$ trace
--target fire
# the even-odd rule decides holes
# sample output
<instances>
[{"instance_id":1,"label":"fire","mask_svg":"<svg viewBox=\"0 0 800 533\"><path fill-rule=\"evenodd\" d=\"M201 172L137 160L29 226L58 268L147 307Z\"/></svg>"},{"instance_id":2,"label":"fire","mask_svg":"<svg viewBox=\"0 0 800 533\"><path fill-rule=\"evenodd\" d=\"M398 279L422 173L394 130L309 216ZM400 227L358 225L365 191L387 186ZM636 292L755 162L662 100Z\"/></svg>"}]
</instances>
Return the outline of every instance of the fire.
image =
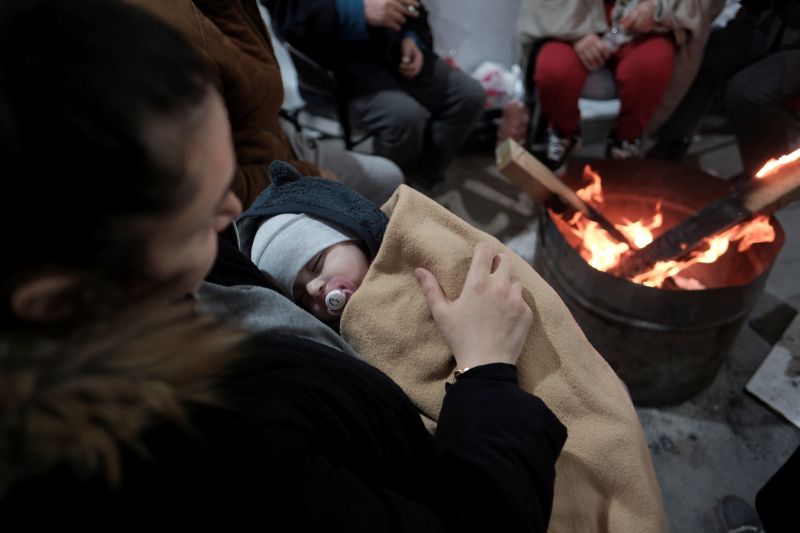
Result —
<instances>
[{"instance_id":1,"label":"fire","mask_svg":"<svg viewBox=\"0 0 800 533\"><path fill-rule=\"evenodd\" d=\"M731 242L739 241L737 252L743 252L747 250L754 244L773 241L775 237L775 232L767 216L760 216L750 221L742 223L726 231L705 240L706 249L693 252L689 259L682 261L667 261L659 262L649 271L634 277L632 281L648 286L661 287L668 278L673 277L692 265L699 263L709 264L714 262L727 252Z\"/></svg>"},{"instance_id":2,"label":"fire","mask_svg":"<svg viewBox=\"0 0 800 533\"><path fill-rule=\"evenodd\" d=\"M608 271L618 263L622 255L629 250L628 245L614 240L610 236L598 223L587 219L579 213L572 232L584 241L580 251L581 256L593 267L602 271Z\"/></svg>"},{"instance_id":3,"label":"fire","mask_svg":"<svg viewBox=\"0 0 800 533\"><path fill-rule=\"evenodd\" d=\"M602 187L602 181L600 175L593 170L589 165L585 165L583 172L583 178L590 181L589 185L588 185L576 192L577 196L586 203L598 203L602 204L604 201Z\"/></svg>"},{"instance_id":4,"label":"fire","mask_svg":"<svg viewBox=\"0 0 800 533\"><path fill-rule=\"evenodd\" d=\"M738 233L731 237L731 240L740 242L737 248L737 252L746 252L752 245L765 242L771 242L775 240L776 236L775 230L769 221L768 216L759 216L749 223L734 227L731 231L744 226Z\"/></svg>"},{"instance_id":5,"label":"fire","mask_svg":"<svg viewBox=\"0 0 800 533\"><path fill-rule=\"evenodd\" d=\"M633 243L637 249L643 248L651 243L654 239L652 231L663 224L663 216L661 212L661 203L656 204L656 213L647 223L642 220L636 221L625 220L624 224L618 224L614 226Z\"/></svg>"},{"instance_id":6,"label":"fire","mask_svg":"<svg viewBox=\"0 0 800 533\"><path fill-rule=\"evenodd\" d=\"M667 280L672 278L679 287L689 290L704 288L701 284L694 279L678 277L680 273L695 264L702 263L710 264L716 261L728 251L732 242L738 242L737 251L744 252L754 244L774 241L775 231L767 216L760 216L706 239L704 249L692 252L688 259L681 261L659 261L651 270L633 277L630 281L652 287L662 287ZM624 254L631 250L628 245L615 240L595 222L588 219L581 213L576 213L567 223L572 233L581 239L580 254L591 266L601 271L609 271L617 265ZM661 202L656 205L655 212L651 217L633 221L624 219L623 223L614 225L633 243L636 249L642 249L654 240L654 231L662 226L663 218ZM576 193L585 201L599 203L603 202L602 180L598 174L587 165L584 169L583 177L590 183ZM797 156L794 160L800 159L800 150Z\"/></svg>"},{"instance_id":7,"label":"fire","mask_svg":"<svg viewBox=\"0 0 800 533\"><path fill-rule=\"evenodd\" d=\"M800 149L798 149L793 152L776 159L771 159L756 173L755 177L760 179L772 173L778 169L790 164L800 159Z\"/></svg>"}]
</instances>

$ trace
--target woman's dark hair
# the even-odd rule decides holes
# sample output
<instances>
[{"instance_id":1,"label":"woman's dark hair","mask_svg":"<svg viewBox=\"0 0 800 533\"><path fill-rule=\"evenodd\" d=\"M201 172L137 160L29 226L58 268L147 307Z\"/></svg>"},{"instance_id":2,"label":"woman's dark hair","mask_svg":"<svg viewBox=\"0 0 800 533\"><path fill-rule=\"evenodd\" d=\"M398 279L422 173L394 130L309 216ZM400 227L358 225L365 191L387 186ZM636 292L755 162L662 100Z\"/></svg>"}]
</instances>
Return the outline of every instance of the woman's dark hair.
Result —
<instances>
[{"instance_id":1,"label":"woman's dark hair","mask_svg":"<svg viewBox=\"0 0 800 533\"><path fill-rule=\"evenodd\" d=\"M191 115L210 95L211 79L204 61L181 35L145 11L117 0L3 0L0 10L0 164L3 168L0 184L0 240L4 249L0 269L0 291L4 299L0 313L8 316L11 287L46 270L97 272L99 282L122 285L142 275L142 231L131 222L144 216L168 213L192 193L183 176L183 146L154 148L147 141L147 131Z\"/></svg>"}]
</instances>

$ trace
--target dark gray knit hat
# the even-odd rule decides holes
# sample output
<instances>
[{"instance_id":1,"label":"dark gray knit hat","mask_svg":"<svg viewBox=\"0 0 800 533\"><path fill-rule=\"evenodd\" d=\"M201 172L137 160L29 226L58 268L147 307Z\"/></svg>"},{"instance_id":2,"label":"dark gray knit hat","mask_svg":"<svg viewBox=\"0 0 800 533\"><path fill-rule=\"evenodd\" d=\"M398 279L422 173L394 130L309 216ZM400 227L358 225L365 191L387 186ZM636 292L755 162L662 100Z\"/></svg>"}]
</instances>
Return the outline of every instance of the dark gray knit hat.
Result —
<instances>
[{"instance_id":1,"label":"dark gray knit hat","mask_svg":"<svg viewBox=\"0 0 800 533\"><path fill-rule=\"evenodd\" d=\"M321 178L303 176L287 163L276 161L270 165L270 176L273 183L261 193L253 204L236 222L242 237L242 250L252 257L251 249L255 235L265 219L283 214L305 214L340 229L344 228L347 233L356 236L365 246L372 260L378 252L388 223L388 217L374 204L353 190L341 183Z\"/></svg>"}]
</instances>

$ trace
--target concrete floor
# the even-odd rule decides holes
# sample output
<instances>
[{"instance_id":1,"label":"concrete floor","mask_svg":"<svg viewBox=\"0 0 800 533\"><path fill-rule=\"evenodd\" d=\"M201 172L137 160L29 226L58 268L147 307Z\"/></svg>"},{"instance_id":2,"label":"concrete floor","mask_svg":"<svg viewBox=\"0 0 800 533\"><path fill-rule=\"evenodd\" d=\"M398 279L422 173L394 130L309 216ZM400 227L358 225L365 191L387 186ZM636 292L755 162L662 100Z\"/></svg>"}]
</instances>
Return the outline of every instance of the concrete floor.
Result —
<instances>
[{"instance_id":1,"label":"concrete floor","mask_svg":"<svg viewBox=\"0 0 800 533\"><path fill-rule=\"evenodd\" d=\"M637 409L650 445L662 490L671 530L679 533L720 531L713 508L719 497L726 494L737 495L752 503L757 491L800 444L800 431L744 390L744 386L769 352L771 344L752 328L751 322L778 308L791 313L800 307L800 205L796 202L777 215L786 233L785 245L771 273L766 290L751 314L748 324L741 331L729 357L710 387L689 401L674 407ZM461 156L449 170L446 181L433 194L442 204L474 225L500 238L528 260L532 260L536 237L534 221L536 208L529 199L491 170L493 156L486 153ZM716 176L729 177L740 171L738 151L732 137L715 134L697 138L688 158ZM584 157L602 156L602 135L590 141L578 155Z\"/></svg>"}]
</instances>

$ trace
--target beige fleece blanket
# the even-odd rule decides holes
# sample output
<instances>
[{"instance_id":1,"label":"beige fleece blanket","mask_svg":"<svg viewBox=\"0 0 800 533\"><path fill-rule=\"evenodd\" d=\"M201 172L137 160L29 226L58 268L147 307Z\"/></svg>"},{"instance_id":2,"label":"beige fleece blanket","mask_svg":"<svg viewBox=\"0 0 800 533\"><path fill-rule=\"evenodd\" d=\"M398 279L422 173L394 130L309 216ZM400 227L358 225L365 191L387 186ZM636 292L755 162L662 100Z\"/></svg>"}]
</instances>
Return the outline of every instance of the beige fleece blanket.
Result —
<instances>
[{"instance_id":1,"label":"beige fleece blanket","mask_svg":"<svg viewBox=\"0 0 800 533\"><path fill-rule=\"evenodd\" d=\"M534 311L534 322L518 363L520 386L542 398L568 429L568 438L556 466L555 500L549 530L553 533L628 532L633 533L666 532L667 528L661 497L644 434L624 386L604 360L591 346L561 300L543 279L523 259L512 253L515 273L523 283L525 300ZM340 325L344 338L371 363L393 378L407 393L426 418L436 421L445 391L444 383L452 378L455 363L431 316L412 269L425 266L437 277L449 298L457 297L464 282L475 244L483 239L494 242L497 250L510 251L497 240L464 222L433 201L403 185L382 208L391 217L382 246L363 283L347 305Z\"/></svg>"}]
</instances>

